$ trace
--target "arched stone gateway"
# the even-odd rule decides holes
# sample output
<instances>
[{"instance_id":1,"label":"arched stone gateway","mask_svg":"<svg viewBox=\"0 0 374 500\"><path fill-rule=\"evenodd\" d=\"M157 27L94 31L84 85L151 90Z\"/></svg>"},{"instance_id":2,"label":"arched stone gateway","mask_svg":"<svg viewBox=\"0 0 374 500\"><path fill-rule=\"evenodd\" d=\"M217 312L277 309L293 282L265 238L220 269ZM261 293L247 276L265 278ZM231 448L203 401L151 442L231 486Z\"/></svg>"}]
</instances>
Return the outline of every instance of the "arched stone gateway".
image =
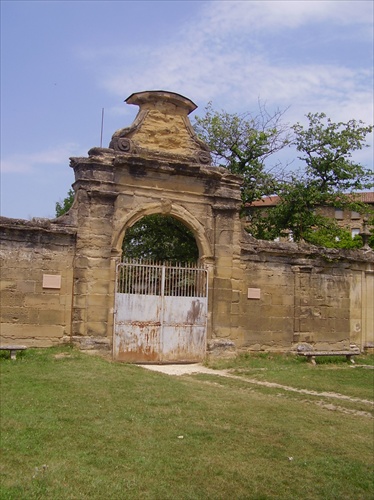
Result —
<instances>
[{"instance_id":1,"label":"arched stone gateway","mask_svg":"<svg viewBox=\"0 0 374 500\"><path fill-rule=\"evenodd\" d=\"M116 303L116 270L121 260L123 238L127 229L143 217L152 214L172 215L193 231L199 251L200 263L207 274L206 326L199 354L198 359L214 352L222 355L243 350L266 350L291 351L299 347L325 349L348 349L354 343L361 349L374 346L373 292L374 288L374 253L369 251L344 251L321 249L303 244L258 241L248 235L239 216L241 179L222 168L212 167L208 147L197 138L187 117L196 107L192 101L173 92L150 91L132 94L125 102L139 106L139 112L131 126L115 132L108 148L91 148L87 157L70 158L75 177L73 187L76 194L74 204L68 213L54 220L38 219L28 221L0 218L1 238L2 278L1 343L20 343L32 346L45 346L67 341L85 348L113 348L114 318ZM194 301L196 291L185 294L192 300L185 310L188 328L204 309L203 301ZM189 346L185 336L182 343L173 350L177 353L180 346ZM181 359L173 357L173 361L186 361L186 349ZM120 350L114 349L115 356L121 360ZM201 339L201 330L195 330L195 337ZM169 329L169 341L175 339ZM135 356L132 361L143 361Z\"/></svg>"},{"instance_id":2,"label":"arched stone gateway","mask_svg":"<svg viewBox=\"0 0 374 500\"><path fill-rule=\"evenodd\" d=\"M241 224L239 217L241 179L226 170L210 166L210 154L205 144L200 141L192 129L187 115L197 107L188 99L172 92L154 91L134 94L125 102L138 105L140 109L132 125L114 133L109 148L92 148L87 158L71 158L71 165L74 169L76 180L73 186L77 197L77 253L75 263L72 334L75 341L101 336L109 340L113 331L118 341L114 343L114 354L119 359L138 361L163 361L144 354L144 338L150 336L148 325L143 327L143 343L137 353L133 353L133 343L129 338L129 333L122 334L121 345L127 340L127 347L119 347L118 331L113 324L113 311L120 318L118 309L120 301L115 299L115 271L121 256L123 239L126 229L146 215L157 214L171 215L186 225L194 234L199 250L199 260L208 272L208 286L211 296L207 326L210 331L214 326L214 318L218 318L229 337L230 321L224 305L233 292L230 280L234 258L238 259ZM197 361L205 357L206 335L204 331L204 348L195 356L176 346L174 352L182 352L180 358L173 356L172 361ZM224 279L214 275L214 264L222 261L225 274ZM90 292L82 308L82 286L85 282ZM134 332L139 330L140 318L132 318ZM224 296L214 298L213 291L216 285ZM139 310L139 304L125 302L128 307ZM188 313L190 306L176 306ZM147 323L159 324L159 317ZM143 308L146 299L142 297ZM126 349L131 351L126 357Z\"/></svg>"}]
</instances>

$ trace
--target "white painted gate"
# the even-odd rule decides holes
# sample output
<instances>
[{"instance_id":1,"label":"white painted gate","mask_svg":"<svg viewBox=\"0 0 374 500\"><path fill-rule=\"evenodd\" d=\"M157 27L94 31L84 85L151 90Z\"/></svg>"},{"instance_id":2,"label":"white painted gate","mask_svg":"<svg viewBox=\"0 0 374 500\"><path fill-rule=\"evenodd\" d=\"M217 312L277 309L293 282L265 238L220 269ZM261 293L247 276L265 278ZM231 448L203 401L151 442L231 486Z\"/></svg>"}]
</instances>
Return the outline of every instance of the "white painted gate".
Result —
<instances>
[{"instance_id":1,"label":"white painted gate","mask_svg":"<svg viewBox=\"0 0 374 500\"><path fill-rule=\"evenodd\" d=\"M204 357L206 349L207 300L207 272L206 268L183 265L176 266L156 263L144 263L140 261L123 261L117 267L113 347L114 359L129 362L169 363L194 362L201 361Z\"/></svg>"}]
</instances>

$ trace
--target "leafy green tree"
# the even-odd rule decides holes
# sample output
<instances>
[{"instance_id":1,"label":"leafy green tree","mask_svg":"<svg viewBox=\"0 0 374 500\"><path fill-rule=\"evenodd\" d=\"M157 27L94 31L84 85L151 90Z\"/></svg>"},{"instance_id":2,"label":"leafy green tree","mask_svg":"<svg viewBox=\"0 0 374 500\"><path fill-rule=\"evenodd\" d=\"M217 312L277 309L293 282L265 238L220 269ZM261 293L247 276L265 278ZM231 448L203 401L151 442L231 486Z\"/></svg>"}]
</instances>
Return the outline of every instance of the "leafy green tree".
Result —
<instances>
[{"instance_id":1,"label":"leafy green tree","mask_svg":"<svg viewBox=\"0 0 374 500\"><path fill-rule=\"evenodd\" d=\"M361 248L363 245L362 237L358 235L352 238L350 231L346 229L340 228L329 228L323 227L308 233L306 238L309 243L327 248L341 248L350 249Z\"/></svg>"},{"instance_id":2,"label":"leafy green tree","mask_svg":"<svg viewBox=\"0 0 374 500\"><path fill-rule=\"evenodd\" d=\"M68 192L66 197L61 201L60 199L60 202L56 202L55 209L56 218L62 215L68 211L71 207L74 201L75 196L75 192L71 187Z\"/></svg>"},{"instance_id":3,"label":"leafy green tree","mask_svg":"<svg viewBox=\"0 0 374 500\"><path fill-rule=\"evenodd\" d=\"M322 207L331 207L354 210L362 214L369 212L367 204L360 203L354 195L359 191L371 188L374 184L373 172L352 160L352 153L366 146L365 141L367 135L373 131L373 126L364 126L362 122L353 120L346 123L333 123L324 113L308 114L309 125L307 129L298 123L292 127L295 134L294 143L301 154L300 159L306 163L305 171L291 174L289 179L275 185L275 194L279 196L279 203L266 213L248 208L253 215L248 229L256 238L271 239L291 233L295 241L305 240L310 241L315 239L311 236L316 229L327 230L335 234L338 228L336 222L322 215L318 209Z\"/></svg>"},{"instance_id":4,"label":"leafy green tree","mask_svg":"<svg viewBox=\"0 0 374 500\"><path fill-rule=\"evenodd\" d=\"M324 113L309 113L307 117L309 121L309 125L307 129L298 123L292 127L295 133L295 144L298 151L302 154L299 158L306 163L306 173L309 180L315 182L322 193L338 195L335 200L342 194L355 192L373 187L373 169L367 169L352 159L352 153L369 146L365 143L367 134L373 132L373 126L364 126L363 121L350 120L346 122L333 123Z\"/></svg>"},{"instance_id":5,"label":"leafy green tree","mask_svg":"<svg viewBox=\"0 0 374 500\"><path fill-rule=\"evenodd\" d=\"M124 256L128 258L147 259L158 261L179 262L193 262L197 261L199 257L199 253L195 238L192 232L183 224L172 216L167 216L159 214L152 214L144 217L126 231L122 246Z\"/></svg>"},{"instance_id":6,"label":"leafy green tree","mask_svg":"<svg viewBox=\"0 0 374 500\"><path fill-rule=\"evenodd\" d=\"M268 168L269 158L290 144L290 128L281 122L284 112L278 110L270 115L263 104L259 101L259 112L255 115L250 113L236 114L230 114L224 111L219 112L213 109L212 103L207 104L204 117L195 116L194 128L199 137L208 145L211 151L214 165L224 167L233 173L241 175L243 179L242 196L243 204L252 202L261 198L261 196L273 194L277 182L277 178L280 174L280 163Z\"/></svg>"}]
</instances>

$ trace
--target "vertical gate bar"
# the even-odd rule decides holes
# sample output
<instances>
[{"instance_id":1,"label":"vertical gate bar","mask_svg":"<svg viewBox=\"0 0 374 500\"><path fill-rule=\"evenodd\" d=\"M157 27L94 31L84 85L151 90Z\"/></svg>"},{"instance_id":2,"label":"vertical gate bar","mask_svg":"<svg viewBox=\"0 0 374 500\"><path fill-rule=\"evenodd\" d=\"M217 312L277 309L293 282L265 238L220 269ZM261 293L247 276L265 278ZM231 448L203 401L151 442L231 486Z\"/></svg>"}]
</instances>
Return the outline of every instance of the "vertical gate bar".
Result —
<instances>
[{"instance_id":1,"label":"vertical gate bar","mask_svg":"<svg viewBox=\"0 0 374 500\"><path fill-rule=\"evenodd\" d=\"M129 281L131 274L131 269L130 264L128 264L126 263L123 268L123 293L129 293L130 290Z\"/></svg>"},{"instance_id":2,"label":"vertical gate bar","mask_svg":"<svg viewBox=\"0 0 374 500\"><path fill-rule=\"evenodd\" d=\"M141 287L142 276L141 278L142 270L141 261L139 261L139 264L137 268L138 280L136 291L136 293L140 293Z\"/></svg>"},{"instance_id":3,"label":"vertical gate bar","mask_svg":"<svg viewBox=\"0 0 374 500\"><path fill-rule=\"evenodd\" d=\"M174 271L170 264L169 264L167 268L167 284L168 286L167 295L172 296L174 295L175 284L174 281Z\"/></svg>"},{"instance_id":4,"label":"vertical gate bar","mask_svg":"<svg viewBox=\"0 0 374 500\"><path fill-rule=\"evenodd\" d=\"M119 272L120 274L120 264L117 264L116 269L116 283L115 290L117 294L120 290L119 289L119 282L118 284L120 275Z\"/></svg>"},{"instance_id":5,"label":"vertical gate bar","mask_svg":"<svg viewBox=\"0 0 374 500\"><path fill-rule=\"evenodd\" d=\"M162 345L164 329L164 315L165 303L164 299L165 289L165 278L166 274L165 269L166 271L165 265L162 265L161 270L161 301L160 322L160 328L159 343L158 350L160 358L161 361L162 359Z\"/></svg>"},{"instance_id":6,"label":"vertical gate bar","mask_svg":"<svg viewBox=\"0 0 374 500\"><path fill-rule=\"evenodd\" d=\"M174 295L175 285L175 280L174 271L173 269L169 267L168 271L168 275L169 291L168 295L172 296Z\"/></svg>"}]
</instances>

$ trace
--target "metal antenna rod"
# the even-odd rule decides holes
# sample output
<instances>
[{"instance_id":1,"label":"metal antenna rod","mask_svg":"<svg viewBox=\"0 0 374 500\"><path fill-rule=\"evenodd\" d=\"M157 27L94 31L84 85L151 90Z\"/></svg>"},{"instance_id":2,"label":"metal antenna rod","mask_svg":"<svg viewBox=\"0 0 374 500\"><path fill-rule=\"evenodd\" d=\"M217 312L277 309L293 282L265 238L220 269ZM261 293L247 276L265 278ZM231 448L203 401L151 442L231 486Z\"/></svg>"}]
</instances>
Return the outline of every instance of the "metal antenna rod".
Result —
<instances>
[{"instance_id":1,"label":"metal antenna rod","mask_svg":"<svg viewBox=\"0 0 374 500\"><path fill-rule=\"evenodd\" d=\"M102 108L101 126L101 130L100 143L100 148L102 147L103 131L104 115L104 108Z\"/></svg>"}]
</instances>

